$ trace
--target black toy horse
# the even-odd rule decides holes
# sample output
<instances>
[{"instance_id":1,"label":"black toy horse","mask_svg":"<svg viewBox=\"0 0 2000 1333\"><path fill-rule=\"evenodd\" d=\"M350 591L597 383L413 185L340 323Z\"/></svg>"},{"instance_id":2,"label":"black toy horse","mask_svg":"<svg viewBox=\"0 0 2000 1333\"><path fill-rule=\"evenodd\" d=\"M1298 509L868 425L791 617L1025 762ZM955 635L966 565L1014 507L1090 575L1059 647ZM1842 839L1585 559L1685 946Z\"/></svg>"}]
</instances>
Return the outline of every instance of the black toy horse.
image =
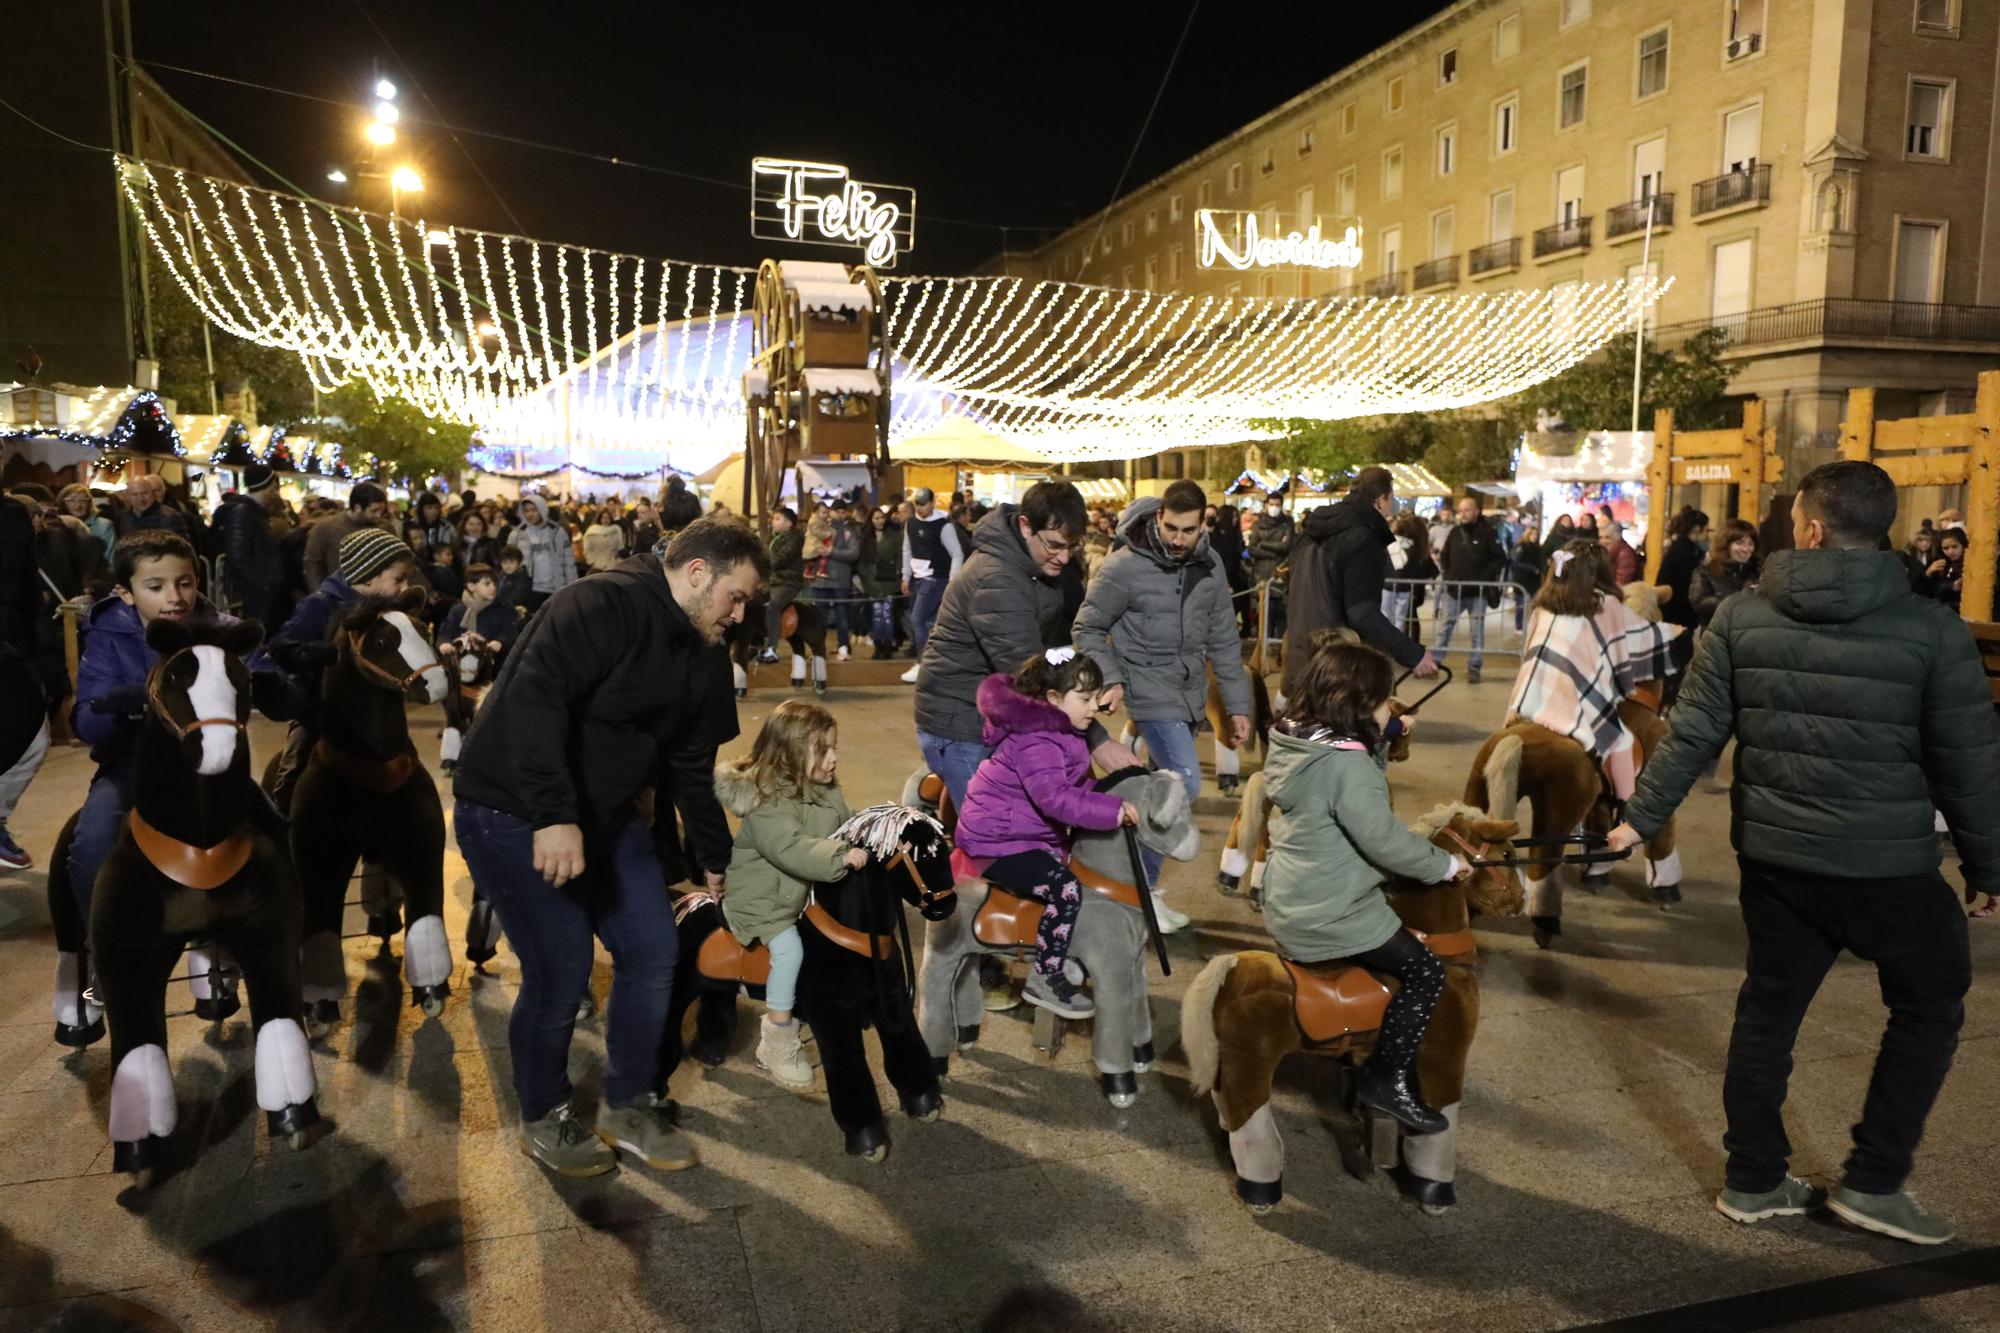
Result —
<instances>
[{"instance_id":1,"label":"black toy horse","mask_svg":"<svg viewBox=\"0 0 2000 1333\"><path fill-rule=\"evenodd\" d=\"M455 770L464 737L487 689L497 677L506 645L469 630L437 645L437 655L451 683L444 701L445 724L440 740L440 767L448 775Z\"/></svg>"},{"instance_id":2,"label":"black toy horse","mask_svg":"<svg viewBox=\"0 0 2000 1333\"><path fill-rule=\"evenodd\" d=\"M339 937L348 883L360 858L378 862L405 894L409 917L405 935L405 971L413 1002L433 1018L442 1012L453 965L442 919L445 825L435 781L418 758L407 723L406 703L440 703L450 682L411 614L423 603L423 592L413 589L398 600L366 599L354 605L330 630L339 657L322 675L321 733L293 796L291 840L305 901L304 980L315 1034L336 1021L347 984Z\"/></svg>"},{"instance_id":3,"label":"black toy horse","mask_svg":"<svg viewBox=\"0 0 2000 1333\"><path fill-rule=\"evenodd\" d=\"M115 1066L109 1117L115 1168L149 1180L178 1118L167 1055L164 989L185 946L195 938L212 939L238 960L256 1035L256 1091L271 1133L300 1147L319 1118L313 1103L316 1086L308 1045L296 1019L301 1007L299 967L300 899L288 854L272 833L267 804L252 778L246 731L250 707L249 675L239 659L262 640L258 625L159 620L148 627L147 642L160 656L147 681L147 711L135 745L133 809L95 884L89 933Z\"/></svg>"},{"instance_id":4,"label":"black toy horse","mask_svg":"<svg viewBox=\"0 0 2000 1333\"><path fill-rule=\"evenodd\" d=\"M884 1070L908 1116L934 1121L943 1109L938 1076L916 1025L909 934L901 904L915 906L926 920L944 920L956 907L949 841L941 824L920 810L886 803L857 812L833 836L869 851L870 864L834 883L817 885L799 927L805 954L798 985L797 1013L811 1026L820 1054L830 1106L849 1153L877 1163L886 1157L889 1140L862 1032L873 1025L883 1051ZM710 1003L746 985L758 994L769 969L766 950L744 950L722 924L720 911L706 895L689 895L681 925L681 956L660 1067L661 1093L681 1056L680 1032L687 1007L699 1000L697 1051L725 1049L735 1016Z\"/></svg>"}]
</instances>

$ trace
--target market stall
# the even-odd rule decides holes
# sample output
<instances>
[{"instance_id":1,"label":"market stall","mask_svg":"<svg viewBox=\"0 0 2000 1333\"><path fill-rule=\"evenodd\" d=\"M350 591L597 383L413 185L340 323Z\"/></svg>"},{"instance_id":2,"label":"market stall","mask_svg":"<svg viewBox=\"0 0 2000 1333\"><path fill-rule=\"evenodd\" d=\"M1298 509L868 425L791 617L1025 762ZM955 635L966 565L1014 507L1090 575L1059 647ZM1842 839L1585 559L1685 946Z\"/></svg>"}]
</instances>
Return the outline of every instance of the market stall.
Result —
<instances>
[{"instance_id":1,"label":"market stall","mask_svg":"<svg viewBox=\"0 0 2000 1333\"><path fill-rule=\"evenodd\" d=\"M1649 431L1628 432L1592 432L1569 435L1539 433L1524 440L1514 480L1515 492L1523 503L1537 503L1544 528L1561 514L1575 520L1608 504L1615 518L1626 527L1628 540L1641 542L1650 510L1646 474L1653 455L1654 433Z\"/></svg>"}]
</instances>

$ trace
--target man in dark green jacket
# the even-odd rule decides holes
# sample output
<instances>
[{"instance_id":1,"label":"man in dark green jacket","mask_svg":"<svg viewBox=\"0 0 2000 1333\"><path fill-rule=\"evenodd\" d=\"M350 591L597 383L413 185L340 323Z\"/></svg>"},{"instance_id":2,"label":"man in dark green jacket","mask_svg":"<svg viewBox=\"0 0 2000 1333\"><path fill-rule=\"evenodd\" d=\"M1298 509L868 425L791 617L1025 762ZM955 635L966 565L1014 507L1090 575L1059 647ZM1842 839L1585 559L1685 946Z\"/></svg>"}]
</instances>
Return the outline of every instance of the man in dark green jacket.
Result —
<instances>
[{"instance_id":1,"label":"man in dark green jacket","mask_svg":"<svg viewBox=\"0 0 2000 1333\"><path fill-rule=\"evenodd\" d=\"M1940 872L1933 811L1941 812L1958 850L1969 898L2000 891L2000 742L1984 670L1967 628L1947 609L1912 595L1899 555L1881 548L1896 511L1895 484L1873 463L1844 461L1817 468L1805 478L1793 510L1795 550L1775 553L1764 566L1761 587L1723 601L1702 641L1671 717L1672 734L1646 765L1611 846L1621 850L1655 834L1734 731L1738 739L1731 813L1749 948L1724 1079L1726 1182L1716 1207L1737 1222L1801 1213L1823 1202L1855 1225L1917 1243L1941 1243L1953 1230L1903 1190L1924 1123L1951 1065L1971 978L1967 917ZM1843 948L1874 963L1890 1016L1842 1182L1829 1197L1785 1173L1790 1148L1781 1119L1797 1028L1826 973Z\"/></svg>"}]
</instances>

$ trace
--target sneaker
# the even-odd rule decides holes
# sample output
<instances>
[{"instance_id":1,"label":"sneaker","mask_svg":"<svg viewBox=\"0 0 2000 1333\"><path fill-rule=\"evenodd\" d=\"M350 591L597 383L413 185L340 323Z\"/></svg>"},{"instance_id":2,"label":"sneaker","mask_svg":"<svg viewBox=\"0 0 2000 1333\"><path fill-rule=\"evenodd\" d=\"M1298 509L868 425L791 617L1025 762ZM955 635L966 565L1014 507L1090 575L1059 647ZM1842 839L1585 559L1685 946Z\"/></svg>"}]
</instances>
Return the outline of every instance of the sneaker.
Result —
<instances>
[{"instance_id":1,"label":"sneaker","mask_svg":"<svg viewBox=\"0 0 2000 1333\"><path fill-rule=\"evenodd\" d=\"M1825 1206L1826 1192L1795 1177L1787 1176L1778 1187L1768 1192L1752 1193L1726 1187L1716 1196L1715 1205L1718 1212L1736 1222L1748 1224L1779 1216L1798 1216Z\"/></svg>"},{"instance_id":2,"label":"sneaker","mask_svg":"<svg viewBox=\"0 0 2000 1333\"><path fill-rule=\"evenodd\" d=\"M0 825L0 865L14 870L26 870L34 867L33 857L15 842L4 825Z\"/></svg>"},{"instance_id":3,"label":"sneaker","mask_svg":"<svg viewBox=\"0 0 2000 1333\"><path fill-rule=\"evenodd\" d=\"M920 664L913 665L905 672L900 675L899 679L904 683L913 684L917 682L920 668Z\"/></svg>"},{"instance_id":4,"label":"sneaker","mask_svg":"<svg viewBox=\"0 0 2000 1333\"><path fill-rule=\"evenodd\" d=\"M757 660L760 664L768 665L778 663L778 655L774 649L766 647L759 654Z\"/></svg>"},{"instance_id":5,"label":"sneaker","mask_svg":"<svg viewBox=\"0 0 2000 1333\"><path fill-rule=\"evenodd\" d=\"M1155 912L1162 934L1171 934L1186 928L1191 922L1191 917L1171 907L1157 891L1153 896Z\"/></svg>"},{"instance_id":6,"label":"sneaker","mask_svg":"<svg viewBox=\"0 0 2000 1333\"><path fill-rule=\"evenodd\" d=\"M582 1125L566 1102L541 1119L522 1123L520 1141L523 1151L554 1172L570 1177L588 1177L603 1174L616 1168L617 1160L614 1150Z\"/></svg>"},{"instance_id":7,"label":"sneaker","mask_svg":"<svg viewBox=\"0 0 2000 1333\"><path fill-rule=\"evenodd\" d=\"M761 1020L760 1038L755 1055L756 1063L782 1085L798 1089L810 1088L814 1080L812 1067L803 1054L797 1020L777 1024L767 1016Z\"/></svg>"},{"instance_id":8,"label":"sneaker","mask_svg":"<svg viewBox=\"0 0 2000 1333\"><path fill-rule=\"evenodd\" d=\"M850 661L850 650L848 646L838 646L836 656L836 661L844 663Z\"/></svg>"},{"instance_id":9,"label":"sneaker","mask_svg":"<svg viewBox=\"0 0 2000 1333\"><path fill-rule=\"evenodd\" d=\"M1061 973L1047 974L1038 971L1031 974L1023 990L1023 998L1031 1004L1047 1009L1063 1018L1079 1020L1092 1017L1095 1011L1094 1004L1090 997L1080 992Z\"/></svg>"},{"instance_id":10,"label":"sneaker","mask_svg":"<svg viewBox=\"0 0 2000 1333\"><path fill-rule=\"evenodd\" d=\"M1467 677L1468 683L1473 684L1481 683L1482 675L1481 668L1476 667L1469 667L1467 671Z\"/></svg>"},{"instance_id":11,"label":"sneaker","mask_svg":"<svg viewBox=\"0 0 2000 1333\"><path fill-rule=\"evenodd\" d=\"M645 1093L623 1108L601 1103L596 1114L595 1134L604 1144L637 1157L646 1164L660 1170L680 1170L696 1165L695 1149L677 1127L679 1108L676 1102L653 1093Z\"/></svg>"},{"instance_id":12,"label":"sneaker","mask_svg":"<svg viewBox=\"0 0 2000 1333\"><path fill-rule=\"evenodd\" d=\"M1851 1189L1844 1184L1835 1188L1827 1201L1828 1208L1837 1216L1857 1227L1919 1245L1934 1245L1949 1241L1955 1233L1951 1223L1929 1212L1908 1190L1889 1194L1870 1194Z\"/></svg>"}]
</instances>

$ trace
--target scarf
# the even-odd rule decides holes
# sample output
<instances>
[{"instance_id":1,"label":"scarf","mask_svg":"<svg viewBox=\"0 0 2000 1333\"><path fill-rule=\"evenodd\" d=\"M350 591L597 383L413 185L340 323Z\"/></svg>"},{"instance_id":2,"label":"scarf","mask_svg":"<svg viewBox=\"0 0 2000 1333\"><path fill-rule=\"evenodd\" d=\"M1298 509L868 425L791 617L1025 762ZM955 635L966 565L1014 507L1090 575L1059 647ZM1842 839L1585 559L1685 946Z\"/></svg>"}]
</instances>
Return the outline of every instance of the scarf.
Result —
<instances>
[{"instance_id":1,"label":"scarf","mask_svg":"<svg viewBox=\"0 0 2000 1333\"><path fill-rule=\"evenodd\" d=\"M1618 705L1646 680L1663 680L1675 670L1667 646L1683 628L1646 620L1614 598L1606 596L1595 616L1556 615L1538 608L1531 617L1525 639L1529 646L1508 704L1507 723L1525 719L1578 742L1600 762L1617 802L1631 797L1636 777L1633 738L1618 715Z\"/></svg>"}]
</instances>

